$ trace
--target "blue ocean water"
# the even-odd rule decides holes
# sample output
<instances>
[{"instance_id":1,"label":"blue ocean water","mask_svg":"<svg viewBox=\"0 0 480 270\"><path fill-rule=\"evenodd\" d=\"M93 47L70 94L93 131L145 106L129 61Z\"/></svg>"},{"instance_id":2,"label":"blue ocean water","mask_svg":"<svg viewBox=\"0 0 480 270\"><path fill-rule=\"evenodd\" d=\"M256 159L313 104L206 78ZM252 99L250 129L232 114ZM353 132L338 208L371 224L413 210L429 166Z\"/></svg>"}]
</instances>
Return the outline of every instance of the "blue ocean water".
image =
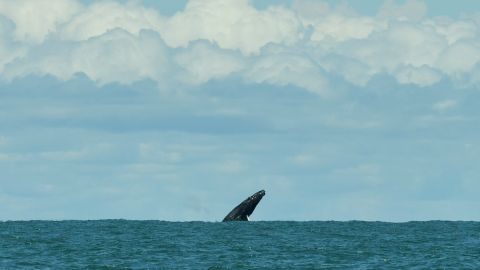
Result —
<instances>
[{"instance_id":1,"label":"blue ocean water","mask_svg":"<svg viewBox=\"0 0 480 270\"><path fill-rule=\"evenodd\" d=\"M232 222L228 223L100 220L96 221L14 221L0 222L0 269L7 269L480 269L480 222L446 222L440 221L397 223L351 221L347 222Z\"/></svg>"}]
</instances>

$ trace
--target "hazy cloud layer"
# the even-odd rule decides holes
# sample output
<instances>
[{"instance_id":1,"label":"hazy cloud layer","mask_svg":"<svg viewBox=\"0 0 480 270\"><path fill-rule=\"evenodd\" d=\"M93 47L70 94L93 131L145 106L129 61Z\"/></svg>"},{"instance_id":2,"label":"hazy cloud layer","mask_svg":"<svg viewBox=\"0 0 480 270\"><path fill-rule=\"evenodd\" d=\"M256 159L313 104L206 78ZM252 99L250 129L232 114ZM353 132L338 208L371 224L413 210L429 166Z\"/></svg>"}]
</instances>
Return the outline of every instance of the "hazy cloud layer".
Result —
<instances>
[{"instance_id":1,"label":"hazy cloud layer","mask_svg":"<svg viewBox=\"0 0 480 270\"><path fill-rule=\"evenodd\" d=\"M33 74L42 75L49 74L66 81L76 73L83 73L100 84L114 82L129 83L147 78L157 81L161 86L169 83L187 86L206 83L210 80L235 77L246 82L296 86L323 95L336 91L328 87L332 78L339 77L354 85L364 86L376 75L389 75L402 84L413 84L423 87L436 84L443 79L454 81L459 87L478 84L480 55L479 20L476 16L455 19L444 17L425 17L427 7L421 0L408 0L402 6L387 0L375 16L362 16L347 5L331 6L322 1L297 0L290 6L271 6L259 11L246 0L190 0L183 10L169 17L162 16L157 10L143 6L138 2L126 2L100 1L87 5L75 0L57 0L46 3L26 0L21 1L1 0L0 5L0 69L2 78L8 80Z\"/></svg>"},{"instance_id":2,"label":"hazy cloud layer","mask_svg":"<svg viewBox=\"0 0 480 270\"><path fill-rule=\"evenodd\" d=\"M246 0L190 0L183 10L168 16L148 1L10 1L0 0L0 219L81 219L112 218L219 221L238 202L263 187L268 192L252 218L262 220L378 220L395 221L445 219L479 220L480 158L480 90L479 16L474 14L453 18L427 16L429 10L422 0L387 1L378 7L377 15L363 16L347 4L332 5L318 0L281 1L292 3L281 6L272 1L258 9Z\"/></svg>"},{"instance_id":3,"label":"hazy cloud layer","mask_svg":"<svg viewBox=\"0 0 480 270\"><path fill-rule=\"evenodd\" d=\"M69 219L120 218L178 220L220 220L237 202L260 188L267 189L268 195L255 214L255 219L336 220L360 219L397 221L435 219L478 219L479 200L475 191L479 188L480 133L477 101L480 94L475 88L452 92L450 84L443 82L434 87L405 86L383 78L378 88L351 88L350 94L338 99L328 99L291 87L280 87L245 85L232 80L224 82L209 82L189 93L158 91L154 82L146 81L125 86L114 84L100 86L81 75L76 75L65 83L55 78L31 76L0 84L2 103L0 120L0 219ZM212 48L204 44L197 44L199 50L208 51ZM259 71L258 78L265 76Z\"/></svg>"}]
</instances>

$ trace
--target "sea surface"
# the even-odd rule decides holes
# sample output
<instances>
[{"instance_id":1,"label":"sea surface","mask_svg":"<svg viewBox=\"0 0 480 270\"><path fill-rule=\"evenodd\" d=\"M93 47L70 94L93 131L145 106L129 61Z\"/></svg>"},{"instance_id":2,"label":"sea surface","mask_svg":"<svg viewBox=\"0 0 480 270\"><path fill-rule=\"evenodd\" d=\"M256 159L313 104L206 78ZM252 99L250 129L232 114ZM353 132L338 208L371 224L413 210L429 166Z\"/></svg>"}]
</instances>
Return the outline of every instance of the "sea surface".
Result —
<instances>
[{"instance_id":1,"label":"sea surface","mask_svg":"<svg viewBox=\"0 0 480 270\"><path fill-rule=\"evenodd\" d=\"M257 222L175 222L153 221L100 220L96 221L12 221L0 222L0 269L480 269L480 222L447 222L441 221L394 223L353 221L349 222Z\"/></svg>"}]
</instances>

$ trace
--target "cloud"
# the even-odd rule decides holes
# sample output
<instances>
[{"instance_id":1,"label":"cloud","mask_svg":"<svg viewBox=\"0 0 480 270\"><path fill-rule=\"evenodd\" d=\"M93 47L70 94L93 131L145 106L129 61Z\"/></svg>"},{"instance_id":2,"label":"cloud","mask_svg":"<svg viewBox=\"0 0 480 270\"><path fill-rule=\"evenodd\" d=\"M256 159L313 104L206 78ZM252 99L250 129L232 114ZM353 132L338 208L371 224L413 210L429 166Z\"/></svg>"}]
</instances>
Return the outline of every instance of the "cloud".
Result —
<instances>
[{"instance_id":1,"label":"cloud","mask_svg":"<svg viewBox=\"0 0 480 270\"><path fill-rule=\"evenodd\" d=\"M382 28L382 23L375 22L374 19L366 17L350 17L337 14L327 16L322 20L314 23L314 31L310 40L319 42L332 40L335 42L341 42L353 39L363 39L367 37L378 28Z\"/></svg>"},{"instance_id":2,"label":"cloud","mask_svg":"<svg viewBox=\"0 0 480 270\"><path fill-rule=\"evenodd\" d=\"M366 39L350 41L340 45L338 54L355 60L365 65L365 67L370 75L386 73L398 78L400 83L418 83L423 86L429 84L425 82L435 83L439 80L432 79L433 75L432 68L436 68L435 63L444 47L446 43L443 38L421 26L409 23L395 22L389 24L388 28L384 30L376 32ZM421 81L423 79L406 79L414 77L405 75L408 67L414 68L425 73L429 72L429 79ZM359 82L352 81L353 83L358 84Z\"/></svg>"},{"instance_id":3,"label":"cloud","mask_svg":"<svg viewBox=\"0 0 480 270\"><path fill-rule=\"evenodd\" d=\"M181 50L175 55L174 60L175 62L182 71L178 76L178 80L193 84L200 84L205 83L212 79L223 78L233 73L235 73L245 68L246 64L246 60L237 52L221 49L205 41L198 41L191 44L185 49Z\"/></svg>"},{"instance_id":4,"label":"cloud","mask_svg":"<svg viewBox=\"0 0 480 270\"><path fill-rule=\"evenodd\" d=\"M124 4L112 1L99 1L79 10L68 22L61 26L58 32L59 38L64 40L81 41L100 36L114 29L122 29L131 34L139 34L140 31L145 29L158 31L162 26L164 19L154 10L143 7L137 2L129 1Z\"/></svg>"},{"instance_id":5,"label":"cloud","mask_svg":"<svg viewBox=\"0 0 480 270\"><path fill-rule=\"evenodd\" d=\"M255 59L253 64L245 73L245 78L250 82L261 83L265 83L282 86L291 85L299 87L321 95L328 94L329 91L325 74L325 72L313 61L309 58L303 55L281 50L279 51L273 49L263 54Z\"/></svg>"},{"instance_id":6,"label":"cloud","mask_svg":"<svg viewBox=\"0 0 480 270\"><path fill-rule=\"evenodd\" d=\"M30 50L26 57L13 62L4 73L5 77L9 79L26 76L30 74L45 75L53 75L63 80L67 80L77 73L84 73L91 79L101 84L114 82L127 83L149 78L162 82L169 67L166 47L159 35L155 32L143 30L136 36L120 28L116 28L100 36L83 41L74 43L64 42L49 44Z\"/></svg>"},{"instance_id":7,"label":"cloud","mask_svg":"<svg viewBox=\"0 0 480 270\"><path fill-rule=\"evenodd\" d=\"M440 56L438 60L438 66L445 72L450 75L454 77L467 73L473 69L476 64L480 61L480 42L478 41L464 40L466 41L458 41L454 43L450 46L446 48Z\"/></svg>"},{"instance_id":8,"label":"cloud","mask_svg":"<svg viewBox=\"0 0 480 270\"><path fill-rule=\"evenodd\" d=\"M414 84L423 87L432 85L438 82L442 79L442 74L436 70L425 65L420 67L407 66L399 67L395 73L395 77L399 83L406 84Z\"/></svg>"},{"instance_id":9,"label":"cloud","mask_svg":"<svg viewBox=\"0 0 480 270\"><path fill-rule=\"evenodd\" d=\"M424 1L420 0L408 0L402 5L397 5L394 0L386 0L383 5L380 9L378 16L386 18L394 18L402 20L419 20L425 16L427 11L427 7Z\"/></svg>"},{"instance_id":10,"label":"cloud","mask_svg":"<svg viewBox=\"0 0 480 270\"><path fill-rule=\"evenodd\" d=\"M82 7L78 1L72 0L53 0L48 2L31 0L21 0L17 1L9 0L2 0L0 3L0 14L11 20L15 24L14 37L15 41L38 44L43 42L49 34L53 34L57 32L57 27L61 24L66 22L81 11Z\"/></svg>"},{"instance_id":11,"label":"cloud","mask_svg":"<svg viewBox=\"0 0 480 270\"><path fill-rule=\"evenodd\" d=\"M340 78L355 86L366 86L371 79L379 75L388 75L401 84L411 84L423 87L434 85L445 79L455 82L459 87L479 83L477 66L480 61L479 21L468 17L459 19L426 17L426 7L424 1L410 0L399 6L392 1L387 1L376 16L365 16L357 13L346 4L332 6L323 1L297 0L290 6L271 6L259 11L247 0L190 0L184 9L169 17L163 16L156 10L133 1L122 2L104 1L87 4L73 0L55 0L48 4L26 0L20 1L0 0L0 78L9 80L33 74L54 76L67 81L76 73L83 73L99 84L112 83L127 84L146 79L177 88L202 85L212 80L226 80L233 77L247 82L279 86L292 85L320 95L332 93L331 82Z\"/></svg>"},{"instance_id":12,"label":"cloud","mask_svg":"<svg viewBox=\"0 0 480 270\"><path fill-rule=\"evenodd\" d=\"M428 20L424 23L434 28L436 32L445 37L449 45L450 45L460 40L465 39L465 40L472 39L477 35L478 27L478 22L475 23L475 20L472 18L464 18L466 19L456 21L452 19L443 17L441 18L435 18L431 20Z\"/></svg>"},{"instance_id":13,"label":"cloud","mask_svg":"<svg viewBox=\"0 0 480 270\"><path fill-rule=\"evenodd\" d=\"M0 72L2 72L5 65L9 63L15 59L21 57L25 55L26 51L22 44L15 41L13 35L15 27L14 23L4 17L0 16Z\"/></svg>"},{"instance_id":14,"label":"cloud","mask_svg":"<svg viewBox=\"0 0 480 270\"><path fill-rule=\"evenodd\" d=\"M217 170L220 172L229 174L236 173L240 173L246 170L247 169L247 165L242 163L242 162L234 160L230 160L223 162L220 164L216 164L213 169Z\"/></svg>"},{"instance_id":15,"label":"cloud","mask_svg":"<svg viewBox=\"0 0 480 270\"><path fill-rule=\"evenodd\" d=\"M459 103L455 100L449 99L447 100L439 101L433 105L433 109L440 112L448 110L455 107Z\"/></svg>"},{"instance_id":16,"label":"cloud","mask_svg":"<svg viewBox=\"0 0 480 270\"><path fill-rule=\"evenodd\" d=\"M165 16L139 1L51 1L52 11L43 10L40 1L0 1L0 94L2 101L0 148L0 219L57 218L143 218L177 220L219 220L239 200L263 187L269 194L254 217L258 220L299 219L357 219L408 220L415 218L478 218L467 204L477 204L479 147L478 108L480 73L478 27L480 20L474 16L455 18L426 17L423 13L402 8L401 13L367 16L357 13L346 5L337 6L314 0L297 0L290 6L273 6L260 10L253 8L248 1L190 1L188 7L175 15ZM438 204L424 205L425 200L441 199L464 208L451 215L438 209ZM51 16L44 20L36 18L30 25L18 12L36 8ZM161 86L173 91L158 91ZM322 205L320 210L310 205Z\"/></svg>"},{"instance_id":17,"label":"cloud","mask_svg":"<svg viewBox=\"0 0 480 270\"><path fill-rule=\"evenodd\" d=\"M160 32L169 46L174 47L184 47L193 41L202 39L207 40L218 45L220 48L227 49L239 50L246 54L258 53L261 48L269 43L279 43L292 44L299 40L302 36L300 31L302 26L300 22L292 11L282 7L270 7L266 10L260 11L251 6L248 0L190 0L187 5L184 11L176 14L167 20L165 26Z\"/></svg>"},{"instance_id":18,"label":"cloud","mask_svg":"<svg viewBox=\"0 0 480 270\"><path fill-rule=\"evenodd\" d=\"M324 99L297 91L297 87L252 86L250 82L212 81L195 90L207 88L207 92L178 95L158 91L150 81L128 85L111 84L100 86L79 75L64 83L54 78L30 76L7 83L0 82L0 91L6 113L1 115L2 136L0 140L0 173L2 208L0 219L39 219L144 218L174 220L220 220L236 201L262 188L267 189L268 197L254 217L258 220L297 219L352 219L408 220L425 216L411 214L411 207L426 212L431 209L418 202L433 197L476 198L471 192L478 175L477 165L479 156L476 100L479 91L451 91L449 83L441 82L439 86L422 89L413 85L404 86L392 85L400 90L383 91L377 96L353 87L355 93L343 98ZM202 206L211 212L194 212L191 205L183 204L196 194L202 201ZM294 59L308 57L276 48L269 48L268 57L283 57L287 53ZM385 210L361 204L366 198L374 198ZM208 42L190 44L209 51L217 48ZM138 36L123 32L119 36L128 36L136 40ZM307 206L323 204L322 211ZM140 35L159 36L151 30ZM347 209L346 205L359 205L355 210ZM440 210L437 218L447 218ZM447 109L452 100L458 104ZM400 209L394 213L386 211L392 208ZM449 192L453 188L459 190L458 194ZM472 219L471 211L463 217ZM336 203L339 199L344 204L339 207Z\"/></svg>"}]
</instances>

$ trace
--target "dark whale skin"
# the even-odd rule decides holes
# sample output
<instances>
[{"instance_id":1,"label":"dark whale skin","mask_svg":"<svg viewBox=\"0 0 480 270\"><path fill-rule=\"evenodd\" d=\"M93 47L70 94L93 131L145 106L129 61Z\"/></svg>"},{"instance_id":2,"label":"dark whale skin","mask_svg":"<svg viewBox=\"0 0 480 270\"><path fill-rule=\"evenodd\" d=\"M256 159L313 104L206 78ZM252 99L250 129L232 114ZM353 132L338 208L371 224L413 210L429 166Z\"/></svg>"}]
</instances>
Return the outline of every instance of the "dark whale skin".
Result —
<instances>
[{"instance_id":1,"label":"dark whale skin","mask_svg":"<svg viewBox=\"0 0 480 270\"><path fill-rule=\"evenodd\" d=\"M249 221L248 217L252 214L258 204L265 194L265 190L261 190L246 199L232 210L223 220L223 222L232 221Z\"/></svg>"}]
</instances>

